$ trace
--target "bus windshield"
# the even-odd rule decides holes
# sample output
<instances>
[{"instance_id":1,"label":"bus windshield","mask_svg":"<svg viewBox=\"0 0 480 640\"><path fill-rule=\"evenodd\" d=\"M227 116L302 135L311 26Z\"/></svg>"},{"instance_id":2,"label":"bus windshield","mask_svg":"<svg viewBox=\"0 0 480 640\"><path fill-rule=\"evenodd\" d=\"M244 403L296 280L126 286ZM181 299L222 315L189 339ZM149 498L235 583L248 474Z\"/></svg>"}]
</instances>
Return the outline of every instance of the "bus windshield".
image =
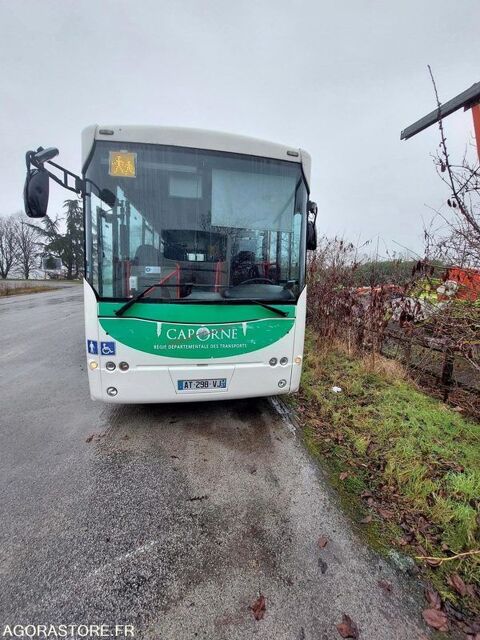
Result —
<instances>
[{"instance_id":1,"label":"bus windshield","mask_svg":"<svg viewBox=\"0 0 480 640\"><path fill-rule=\"evenodd\" d=\"M102 299L129 299L151 286L151 292L141 300L213 300L246 299L280 301L296 299L303 287L305 272L305 235L307 192L300 163L229 153L149 144L97 141L89 161L85 176L90 187L85 199L87 279ZM115 194L115 204L111 207L98 197L104 188Z\"/></svg>"}]
</instances>

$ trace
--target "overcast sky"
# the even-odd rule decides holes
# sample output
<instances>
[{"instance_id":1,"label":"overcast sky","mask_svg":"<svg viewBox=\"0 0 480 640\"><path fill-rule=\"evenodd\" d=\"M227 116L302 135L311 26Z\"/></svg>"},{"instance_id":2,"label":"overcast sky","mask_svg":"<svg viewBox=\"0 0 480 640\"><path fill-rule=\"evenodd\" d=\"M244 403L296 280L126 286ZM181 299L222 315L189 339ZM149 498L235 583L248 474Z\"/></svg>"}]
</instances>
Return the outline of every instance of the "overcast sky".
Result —
<instances>
[{"instance_id":1,"label":"overcast sky","mask_svg":"<svg viewBox=\"0 0 480 640\"><path fill-rule=\"evenodd\" d=\"M438 143L438 131L433 127L407 142L399 140L400 130L436 107L426 66L432 64L442 101L451 98L480 79L480 0L347 0L332 2L319 0L47 0L0 0L0 103L1 107L0 130L0 215L21 209L25 151L40 145L60 147L59 163L80 172L80 131L87 124L152 124L198 127L238 133L305 148L312 156L311 197L319 203L319 231L330 235L339 234L355 241L380 237L380 248L400 249L394 241L421 252L423 223L442 203L445 195L430 158ZM470 114L460 111L445 120L452 151L460 154L474 134ZM53 186L50 213L56 213L67 193Z\"/></svg>"}]
</instances>

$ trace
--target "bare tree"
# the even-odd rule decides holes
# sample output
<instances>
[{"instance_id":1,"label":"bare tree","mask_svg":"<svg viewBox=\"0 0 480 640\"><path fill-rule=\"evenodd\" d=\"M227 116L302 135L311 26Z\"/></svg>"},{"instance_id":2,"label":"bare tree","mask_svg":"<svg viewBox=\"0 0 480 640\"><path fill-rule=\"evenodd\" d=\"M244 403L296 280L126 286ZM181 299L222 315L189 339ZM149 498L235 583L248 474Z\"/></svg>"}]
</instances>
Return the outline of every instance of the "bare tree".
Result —
<instances>
[{"instance_id":1,"label":"bare tree","mask_svg":"<svg viewBox=\"0 0 480 640\"><path fill-rule=\"evenodd\" d=\"M14 223L15 229L15 237L18 259L18 265L24 278L28 279L32 270L36 265L37 260L39 253L39 244L38 231L34 228L23 218L22 213L16 216Z\"/></svg>"},{"instance_id":2,"label":"bare tree","mask_svg":"<svg viewBox=\"0 0 480 640\"><path fill-rule=\"evenodd\" d=\"M439 122L440 143L439 151L434 158L438 174L447 187L450 193L447 204L450 209L451 215L438 214L442 221L442 226L434 231L434 245L437 255L445 261L463 266L480 267L480 167L478 161L473 162L469 161L467 151L460 163L453 163L449 154L443 122L440 117ZM430 66L428 66L439 114L441 105L434 77Z\"/></svg>"},{"instance_id":3,"label":"bare tree","mask_svg":"<svg viewBox=\"0 0 480 640\"><path fill-rule=\"evenodd\" d=\"M480 265L480 167L477 157L472 163L467 149L461 161L456 163L450 158L444 126L441 116L441 105L435 80L430 66L428 66L438 110L440 139L439 150L434 159L437 172L450 193L447 202L450 212L449 216L438 212L436 217L424 231L425 235L426 252L430 259L435 258L449 265L478 269ZM448 303L443 302L437 309L436 313L423 324L423 329L446 344L453 352L461 354L476 371L480 371L480 313L476 292L472 290L464 295L460 302L452 298Z\"/></svg>"},{"instance_id":4,"label":"bare tree","mask_svg":"<svg viewBox=\"0 0 480 640\"><path fill-rule=\"evenodd\" d=\"M17 250L16 235L16 219L12 216L0 217L0 278L5 279L7 278L10 271L16 265L18 252Z\"/></svg>"}]
</instances>

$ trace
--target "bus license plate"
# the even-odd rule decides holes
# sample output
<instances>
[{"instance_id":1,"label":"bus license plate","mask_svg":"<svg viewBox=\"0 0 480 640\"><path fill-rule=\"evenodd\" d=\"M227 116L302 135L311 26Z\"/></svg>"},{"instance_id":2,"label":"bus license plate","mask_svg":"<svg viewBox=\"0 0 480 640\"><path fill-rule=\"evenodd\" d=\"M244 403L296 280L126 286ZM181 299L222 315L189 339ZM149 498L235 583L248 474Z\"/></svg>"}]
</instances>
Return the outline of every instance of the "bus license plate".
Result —
<instances>
[{"instance_id":1,"label":"bus license plate","mask_svg":"<svg viewBox=\"0 0 480 640\"><path fill-rule=\"evenodd\" d=\"M219 378L215 379L202 379L180 380L177 381L178 391L184 392L189 391L196 391L219 390L226 390L227 386L226 382L227 382L226 378Z\"/></svg>"}]
</instances>

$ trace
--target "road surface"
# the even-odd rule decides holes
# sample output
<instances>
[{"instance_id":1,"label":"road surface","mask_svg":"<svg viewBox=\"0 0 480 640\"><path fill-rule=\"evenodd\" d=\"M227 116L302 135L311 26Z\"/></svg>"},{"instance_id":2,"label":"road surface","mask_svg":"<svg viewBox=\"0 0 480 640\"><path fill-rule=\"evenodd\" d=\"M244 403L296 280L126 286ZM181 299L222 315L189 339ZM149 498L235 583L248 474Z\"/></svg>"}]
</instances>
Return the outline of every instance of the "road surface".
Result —
<instances>
[{"instance_id":1,"label":"road surface","mask_svg":"<svg viewBox=\"0 0 480 640\"><path fill-rule=\"evenodd\" d=\"M178 405L116 407L90 402L85 367L81 290L75 288L0 300L0 438L0 631L5 624L134 624L136 638L178 640L202 638L210 640L334 640L340 637L335 627L346 613L356 622L362 640L413 640L424 632L420 617L421 599L411 582L366 548L355 536L333 495L291 429L267 399ZM257 622L249 608L261 593L267 605L264 618ZM377 584L380 579L393 583L391 594ZM328 537L328 545L322 550L316 542L321 535Z\"/></svg>"}]
</instances>

